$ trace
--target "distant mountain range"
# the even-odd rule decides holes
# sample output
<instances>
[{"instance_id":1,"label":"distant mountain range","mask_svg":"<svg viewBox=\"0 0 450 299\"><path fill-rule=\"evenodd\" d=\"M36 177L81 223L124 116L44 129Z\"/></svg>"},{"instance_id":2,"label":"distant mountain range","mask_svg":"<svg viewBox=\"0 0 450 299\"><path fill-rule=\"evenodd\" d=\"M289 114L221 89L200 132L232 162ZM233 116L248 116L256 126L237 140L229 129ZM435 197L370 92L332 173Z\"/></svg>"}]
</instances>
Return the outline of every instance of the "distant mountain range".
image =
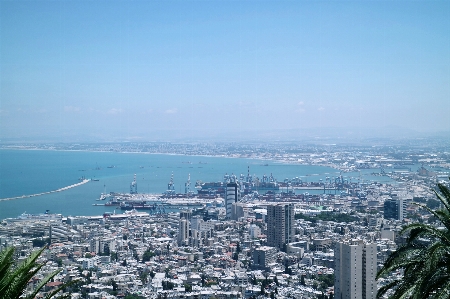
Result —
<instances>
[{"instance_id":1,"label":"distant mountain range","mask_svg":"<svg viewBox=\"0 0 450 299\"><path fill-rule=\"evenodd\" d=\"M391 141L405 140L409 139L438 138L446 139L450 141L450 131L432 132L420 132L407 128L395 126L386 126L384 127L324 127L289 129L245 129L237 131L225 130L214 131L201 128L194 130L177 130L173 129L159 130L150 130L147 134L138 135L118 136L93 134L87 133L82 135L48 136L18 137L1 139L0 143L40 143L47 142L51 143L98 142L151 142L155 141L170 142L238 142L268 141L281 142L299 141L311 143L360 143L370 141L380 143Z\"/></svg>"}]
</instances>

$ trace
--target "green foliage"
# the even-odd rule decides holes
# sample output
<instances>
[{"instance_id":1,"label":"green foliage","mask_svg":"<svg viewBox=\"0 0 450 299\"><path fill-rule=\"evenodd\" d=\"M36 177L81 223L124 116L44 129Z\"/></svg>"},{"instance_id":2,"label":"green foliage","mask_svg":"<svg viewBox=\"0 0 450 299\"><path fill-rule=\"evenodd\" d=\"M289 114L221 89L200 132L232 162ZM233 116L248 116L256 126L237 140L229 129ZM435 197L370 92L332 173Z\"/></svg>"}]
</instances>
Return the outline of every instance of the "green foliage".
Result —
<instances>
[{"instance_id":1,"label":"green foliage","mask_svg":"<svg viewBox=\"0 0 450 299\"><path fill-rule=\"evenodd\" d=\"M433 199L429 199L426 204L427 207L431 209L438 209L440 206L441 202L437 200Z\"/></svg>"},{"instance_id":2,"label":"green foliage","mask_svg":"<svg viewBox=\"0 0 450 299\"><path fill-rule=\"evenodd\" d=\"M174 288L174 284L173 283L169 281L163 280L162 283L163 290L172 290Z\"/></svg>"},{"instance_id":3,"label":"green foliage","mask_svg":"<svg viewBox=\"0 0 450 299\"><path fill-rule=\"evenodd\" d=\"M124 299L146 299L144 298L146 297L135 294L129 294L125 296Z\"/></svg>"},{"instance_id":4,"label":"green foliage","mask_svg":"<svg viewBox=\"0 0 450 299\"><path fill-rule=\"evenodd\" d=\"M111 261L117 261L118 260L118 256L116 252L112 252L110 253Z\"/></svg>"},{"instance_id":5,"label":"green foliage","mask_svg":"<svg viewBox=\"0 0 450 299\"><path fill-rule=\"evenodd\" d=\"M35 298L37 294L54 276L58 274L60 270L57 270L51 273L41 280L37 286L30 294L26 294L25 291L29 280L36 275L45 263L36 262L46 247L32 253L29 257L19 264L16 264L14 260L14 247L9 247L0 252L0 293L2 299L18 299L19 297L28 299ZM74 283L75 282L63 284L53 291L48 293L45 298L52 298L63 289Z\"/></svg>"},{"instance_id":6,"label":"green foliage","mask_svg":"<svg viewBox=\"0 0 450 299\"><path fill-rule=\"evenodd\" d=\"M149 260L156 255L155 254L154 252L149 250L148 248L144 253L142 259L143 262L151 261Z\"/></svg>"},{"instance_id":7,"label":"green foliage","mask_svg":"<svg viewBox=\"0 0 450 299\"><path fill-rule=\"evenodd\" d=\"M142 283L144 284L148 282L148 280L149 272L145 271L141 273L140 273L139 277Z\"/></svg>"},{"instance_id":8,"label":"green foliage","mask_svg":"<svg viewBox=\"0 0 450 299\"><path fill-rule=\"evenodd\" d=\"M32 241L33 247L37 247L41 248L48 244L49 244L50 241L48 237L47 239L33 239Z\"/></svg>"},{"instance_id":9,"label":"green foliage","mask_svg":"<svg viewBox=\"0 0 450 299\"><path fill-rule=\"evenodd\" d=\"M62 265L62 259L58 258L57 260L56 258L56 262L60 268Z\"/></svg>"},{"instance_id":10,"label":"green foliage","mask_svg":"<svg viewBox=\"0 0 450 299\"><path fill-rule=\"evenodd\" d=\"M348 223L356 221L358 221L358 219L348 214L340 213L327 212L323 212L321 213L320 213L315 216L308 216L300 213L295 215L295 219L303 219L310 222L315 223L319 220L326 221L332 221L340 223L344 223L342 222Z\"/></svg>"},{"instance_id":11,"label":"green foliage","mask_svg":"<svg viewBox=\"0 0 450 299\"><path fill-rule=\"evenodd\" d=\"M238 252L235 252L233 255L233 260L238 261L239 257Z\"/></svg>"},{"instance_id":12,"label":"green foliage","mask_svg":"<svg viewBox=\"0 0 450 299\"><path fill-rule=\"evenodd\" d=\"M400 233L407 236L406 243L389 256L382 268L377 274L377 279L389 276L392 272L403 271L403 277L392 278L390 282L379 289L377 295L379 299L391 289L393 292L391 299L404 298L449 298L450 290L450 191L444 184L437 184L438 190L434 192L444 208L437 210L433 210L424 205L419 205L438 219L443 227L443 229L439 229L433 226L421 223L415 223L405 226Z\"/></svg>"},{"instance_id":13,"label":"green foliage","mask_svg":"<svg viewBox=\"0 0 450 299\"><path fill-rule=\"evenodd\" d=\"M323 290L327 289L326 288L334 286L334 278L335 280L334 274L326 274L322 275L318 275L317 279L319 282L319 288Z\"/></svg>"},{"instance_id":14,"label":"green foliage","mask_svg":"<svg viewBox=\"0 0 450 299\"><path fill-rule=\"evenodd\" d=\"M192 292L192 285L190 284L185 284L184 287L185 287L185 291L188 292Z\"/></svg>"}]
</instances>

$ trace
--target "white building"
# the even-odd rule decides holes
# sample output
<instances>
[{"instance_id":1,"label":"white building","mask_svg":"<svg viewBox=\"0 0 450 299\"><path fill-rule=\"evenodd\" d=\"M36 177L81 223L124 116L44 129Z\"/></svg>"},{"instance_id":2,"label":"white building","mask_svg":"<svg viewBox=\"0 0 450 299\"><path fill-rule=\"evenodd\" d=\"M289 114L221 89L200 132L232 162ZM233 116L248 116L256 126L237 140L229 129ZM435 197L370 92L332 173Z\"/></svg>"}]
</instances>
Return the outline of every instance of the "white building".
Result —
<instances>
[{"instance_id":1,"label":"white building","mask_svg":"<svg viewBox=\"0 0 450 299\"><path fill-rule=\"evenodd\" d=\"M361 240L354 240L344 243L336 243L334 254L335 260L335 298L358 299L376 299L377 285L375 280L377 269L377 248L376 244L366 244Z\"/></svg>"},{"instance_id":2,"label":"white building","mask_svg":"<svg viewBox=\"0 0 450 299\"><path fill-rule=\"evenodd\" d=\"M253 239L258 238L261 234L261 228L255 224L251 224L249 228L249 234L251 239Z\"/></svg>"},{"instance_id":3,"label":"white building","mask_svg":"<svg viewBox=\"0 0 450 299\"><path fill-rule=\"evenodd\" d=\"M183 218L179 220L179 226L178 239L177 239L179 247L180 246L186 246L189 239L189 221L184 218Z\"/></svg>"}]
</instances>

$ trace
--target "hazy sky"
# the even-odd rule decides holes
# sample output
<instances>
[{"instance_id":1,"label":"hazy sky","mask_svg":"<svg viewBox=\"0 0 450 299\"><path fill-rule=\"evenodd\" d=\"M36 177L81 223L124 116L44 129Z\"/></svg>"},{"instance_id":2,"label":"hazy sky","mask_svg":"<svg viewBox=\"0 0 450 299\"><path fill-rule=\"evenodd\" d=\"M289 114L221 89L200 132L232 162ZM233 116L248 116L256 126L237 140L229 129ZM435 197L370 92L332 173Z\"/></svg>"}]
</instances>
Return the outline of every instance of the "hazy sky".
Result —
<instances>
[{"instance_id":1,"label":"hazy sky","mask_svg":"<svg viewBox=\"0 0 450 299\"><path fill-rule=\"evenodd\" d=\"M127 1L0 1L0 138L47 136L62 138L73 136L115 136L119 138L152 138L171 130L183 132L187 137L253 130L398 126L421 131L450 131L450 1Z\"/></svg>"}]
</instances>

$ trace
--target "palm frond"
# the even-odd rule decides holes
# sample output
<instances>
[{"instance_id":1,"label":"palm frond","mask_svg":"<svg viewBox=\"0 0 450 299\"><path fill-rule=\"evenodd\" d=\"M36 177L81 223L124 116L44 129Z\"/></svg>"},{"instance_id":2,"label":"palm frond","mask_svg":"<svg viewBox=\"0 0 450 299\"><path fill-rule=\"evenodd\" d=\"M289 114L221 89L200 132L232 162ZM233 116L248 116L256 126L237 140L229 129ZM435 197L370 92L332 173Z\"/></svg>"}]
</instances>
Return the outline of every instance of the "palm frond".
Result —
<instances>
[{"instance_id":1,"label":"palm frond","mask_svg":"<svg viewBox=\"0 0 450 299\"><path fill-rule=\"evenodd\" d=\"M0 298L5 299L17 299L24 296L24 293L30 280L39 272L44 265L44 263L39 263L38 259L46 247L34 252L27 258L19 264L15 266L14 257L14 248L10 247L0 252ZM46 276L37 286L30 295L24 298L30 299L35 298L44 285L61 271L57 270ZM65 283L47 296L49 298L53 297L64 288L71 284L69 283Z\"/></svg>"},{"instance_id":2,"label":"palm frond","mask_svg":"<svg viewBox=\"0 0 450 299\"><path fill-rule=\"evenodd\" d=\"M391 299L395 299L450 298L450 190L444 184L437 184L437 190L433 190L442 204L442 209L433 210L422 204L417 205L428 211L440 221L444 227L439 229L431 225L420 223L414 223L404 227L399 233L406 236L406 243L400 247L388 257L383 266L378 272L376 278L387 277L392 273L396 271L401 271L403 277L395 279L378 290L377 297L379 298L392 291Z\"/></svg>"}]
</instances>

